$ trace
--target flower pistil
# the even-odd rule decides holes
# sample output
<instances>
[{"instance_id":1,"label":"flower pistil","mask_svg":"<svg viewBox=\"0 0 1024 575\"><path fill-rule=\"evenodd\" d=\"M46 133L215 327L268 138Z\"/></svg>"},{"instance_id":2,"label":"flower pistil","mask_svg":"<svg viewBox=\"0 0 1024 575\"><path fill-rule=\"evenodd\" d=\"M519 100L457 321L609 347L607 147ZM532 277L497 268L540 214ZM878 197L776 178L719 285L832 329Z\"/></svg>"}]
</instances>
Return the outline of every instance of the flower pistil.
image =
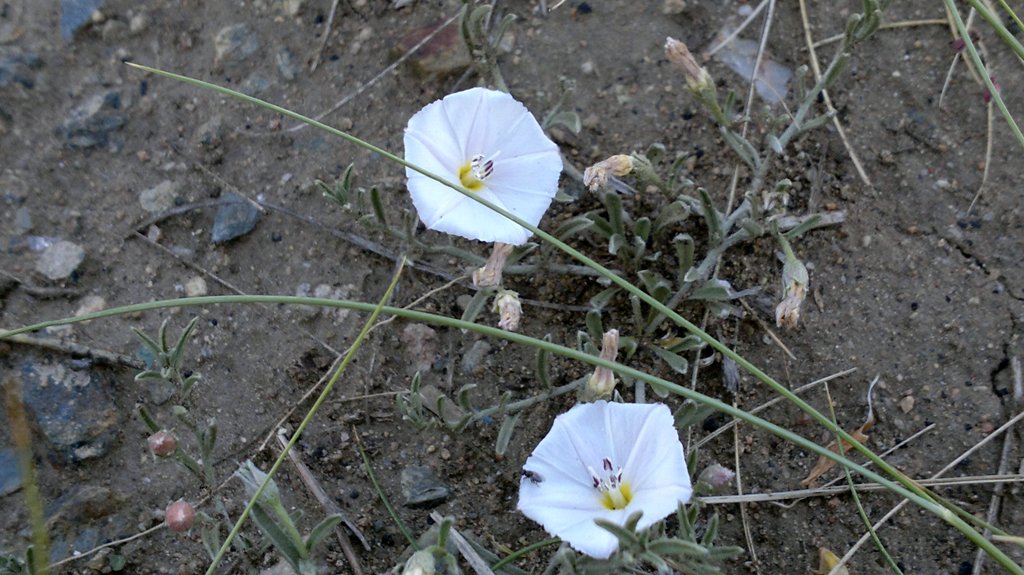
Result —
<instances>
[{"instance_id":1,"label":"flower pistil","mask_svg":"<svg viewBox=\"0 0 1024 575\"><path fill-rule=\"evenodd\" d=\"M603 470L608 474L603 479L593 468L588 466L588 471L590 472L594 488L599 492L599 501L603 507L609 510L620 510L626 508L634 496L630 484L622 479L623 472L621 467L615 467L610 458L606 457L602 459Z\"/></svg>"}]
</instances>

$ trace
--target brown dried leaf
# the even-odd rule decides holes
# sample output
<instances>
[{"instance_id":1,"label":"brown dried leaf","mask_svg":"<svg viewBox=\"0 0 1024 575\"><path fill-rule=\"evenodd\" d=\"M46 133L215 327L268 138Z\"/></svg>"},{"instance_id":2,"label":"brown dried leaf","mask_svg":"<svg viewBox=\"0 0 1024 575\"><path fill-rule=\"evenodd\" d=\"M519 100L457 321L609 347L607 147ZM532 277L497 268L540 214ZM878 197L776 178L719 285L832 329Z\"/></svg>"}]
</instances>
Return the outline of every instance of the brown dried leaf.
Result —
<instances>
[{"instance_id":1,"label":"brown dried leaf","mask_svg":"<svg viewBox=\"0 0 1024 575\"><path fill-rule=\"evenodd\" d=\"M836 464L836 462L824 456L819 456L819 459L806 478L801 481L802 486L807 487L814 483L817 479L832 469ZM853 439L862 444L870 438L865 432L870 429L874 422L870 420L863 425L850 433ZM837 443L834 439L826 448L833 452L838 453L838 448ZM844 452L847 452L852 447L851 443L844 441Z\"/></svg>"}]
</instances>

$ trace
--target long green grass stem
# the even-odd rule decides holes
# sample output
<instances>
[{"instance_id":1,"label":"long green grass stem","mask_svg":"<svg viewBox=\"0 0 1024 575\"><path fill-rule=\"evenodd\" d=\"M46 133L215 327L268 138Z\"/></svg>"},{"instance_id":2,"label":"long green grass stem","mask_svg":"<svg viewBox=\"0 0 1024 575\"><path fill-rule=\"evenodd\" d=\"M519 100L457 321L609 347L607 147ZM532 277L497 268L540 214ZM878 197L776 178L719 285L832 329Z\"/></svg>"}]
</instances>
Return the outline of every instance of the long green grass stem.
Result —
<instances>
[{"instance_id":1,"label":"long green grass stem","mask_svg":"<svg viewBox=\"0 0 1024 575\"><path fill-rule=\"evenodd\" d=\"M496 572L502 567L536 550L544 547L561 543L562 540L558 538L551 538L533 543L511 553L491 566L492 571Z\"/></svg>"},{"instance_id":2,"label":"long green grass stem","mask_svg":"<svg viewBox=\"0 0 1024 575\"><path fill-rule=\"evenodd\" d=\"M959 13L953 0L944 0L945 4L964 43L972 62L979 71L983 81L989 93L1020 145L1024 148L1024 135L1006 106L997 87L993 83L991 76L983 62L971 37ZM1021 50L1017 55L1024 58L1024 49L996 18L977 0L968 0L972 7L990 23L1004 41L1016 51L1019 46ZM1005 36L999 30L1005 31Z\"/></svg>"},{"instance_id":3,"label":"long green grass stem","mask_svg":"<svg viewBox=\"0 0 1024 575\"><path fill-rule=\"evenodd\" d=\"M863 506L851 473L845 466L843 470L851 495L859 516L866 527L874 544L879 552L884 558L890 569L895 573L903 575L903 573L878 536L873 524ZM824 386L831 419L838 425L834 406L827 381ZM847 451L844 443L837 438L837 447L840 454L845 456Z\"/></svg>"},{"instance_id":4,"label":"long green grass stem","mask_svg":"<svg viewBox=\"0 0 1024 575\"><path fill-rule=\"evenodd\" d=\"M617 372L621 376L635 378L683 397L706 405L775 435L813 453L826 457L903 497L944 520L958 530L1011 573L1024 575L1024 570L989 541L955 514L929 498L918 494L920 488L911 480L884 462L885 467L918 489L908 488L890 479L789 430L714 398L645 372L574 349L536 338L458 319L414 310L385 306L379 308L379 313L397 316L413 321L475 332L482 335L537 348L594 366L603 366ZM0 339L13 335L39 330L43 328L159 309L193 306L207 306L216 304L261 303L333 307L373 313L379 305L352 301L276 295L223 295L156 301L113 308L81 316L45 321L0 333ZM859 444L843 431L846 440L853 445ZM829 428L833 431L839 427L830 422ZM322 393L317 403L326 395Z\"/></svg>"},{"instance_id":5,"label":"long green grass stem","mask_svg":"<svg viewBox=\"0 0 1024 575\"><path fill-rule=\"evenodd\" d=\"M897 492L912 495L911 500L938 515L954 526L1012 572L1024 575L1024 571L990 542L948 510L936 504L922 489L864 445L852 440L849 434L834 424L824 415L761 370L703 330L628 281L618 276L577 250L504 209L494 205L460 185L449 181L419 166L413 164L381 148L342 131L287 109L235 91L203 81L137 64L127 63L132 67L206 89L254 104L317 128L378 154L455 190L529 230L571 257L600 273L603 277L635 296L724 355L795 405L832 433L851 443L854 448L903 485ZM801 437L761 419L755 418L777 435L796 438ZM668 389L683 391L682 387L660 380L669 385ZM857 465L857 473L876 475ZM634 370L641 379L653 377ZM897 487L894 483L879 477L880 482ZM975 56L976 54L968 37L964 37ZM731 411L732 407L716 401L720 405ZM743 414L743 418L751 416L739 410L734 410ZM953 0L945 0L950 7ZM507 339L516 334L506 334ZM1024 136L1020 137L1024 146ZM833 452L821 449L829 454Z\"/></svg>"},{"instance_id":6,"label":"long green grass stem","mask_svg":"<svg viewBox=\"0 0 1024 575\"><path fill-rule=\"evenodd\" d=\"M397 284L405 263L404 257L399 262L393 278L385 293L377 304L366 309L371 314L340 364L313 404L268 472L266 477L253 495L208 567L205 575L213 575L217 566L224 556L265 489L287 457L289 453L328 396L335 385L352 360L385 306Z\"/></svg>"},{"instance_id":7,"label":"long green grass stem","mask_svg":"<svg viewBox=\"0 0 1024 575\"><path fill-rule=\"evenodd\" d=\"M367 474L374 488L392 519L395 523L412 548L418 552L421 548L419 543L401 519L390 502L379 483L371 465L369 458L359 439L358 435L356 435L358 449L363 460Z\"/></svg>"}]
</instances>

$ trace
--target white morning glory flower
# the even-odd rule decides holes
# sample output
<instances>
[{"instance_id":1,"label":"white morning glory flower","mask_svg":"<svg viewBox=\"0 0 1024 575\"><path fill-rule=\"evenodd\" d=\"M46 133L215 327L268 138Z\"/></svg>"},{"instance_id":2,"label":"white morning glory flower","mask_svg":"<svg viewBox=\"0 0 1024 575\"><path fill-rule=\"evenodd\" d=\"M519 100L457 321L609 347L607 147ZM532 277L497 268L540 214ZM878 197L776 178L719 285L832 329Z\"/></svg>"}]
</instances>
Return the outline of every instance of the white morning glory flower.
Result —
<instances>
[{"instance_id":1,"label":"white morning glory flower","mask_svg":"<svg viewBox=\"0 0 1024 575\"><path fill-rule=\"evenodd\" d=\"M410 119L404 135L405 160L452 182L457 183L534 225L539 222L555 194L562 167L562 163L557 147L544 133L537 121L524 106L507 93L481 88L475 88L449 95L424 107ZM530 231L454 190L407 167L409 189L417 212L427 228L477 240L522 245L532 235Z\"/></svg>"},{"instance_id":2,"label":"white morning glory flower","mask_svg":"<svg viewBox=\"0 0 1024 575\"><path fill-rule=\"evenodd\" d=\"M542 525L547 532L567 542L576 550L595 558L606 559L617 550L617 537L595 524L594 519L604 519L622 526L628 517L637 511L644 512L636 528L645 529L677 510L679 502L688 502L693 491L671 410L663 404L624 404L599 401L594 403L579 404L556 418L551 430L526 461L520 484L518 509L528 517Z\"/></svg>"}]
</instances>

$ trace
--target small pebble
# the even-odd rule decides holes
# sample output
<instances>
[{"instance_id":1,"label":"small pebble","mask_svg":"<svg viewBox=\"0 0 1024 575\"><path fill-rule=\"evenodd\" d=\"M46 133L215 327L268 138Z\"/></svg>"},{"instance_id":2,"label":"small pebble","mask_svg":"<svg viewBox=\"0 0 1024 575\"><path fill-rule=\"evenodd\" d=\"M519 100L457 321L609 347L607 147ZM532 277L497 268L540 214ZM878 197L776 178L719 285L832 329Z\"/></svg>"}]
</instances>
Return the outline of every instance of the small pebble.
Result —
<instances>
[{"instance_id":1,"label":"small pebble","mask_svg":"<svg viewBox=\"0 0 1024 575\"><path fill-rule=\"evenodd\" d=\"M185 283L184 290L186 297L200 297L208 294L206 280L200 276L194 276Z\"/></svg>"},{"instance_id":2,"label":"small pebble","mask_svg":"<svg viewBox=\"0 0 1024 575\"><path fill-rule=\"evenodd\" d=\"M154 214L162 213L174 207L177 196L178 186L170 180L164 180L153 187L143 191L139 195L139 201L142 208L148 212Z\"/></svg>"},{"instance_id":3,"label":"small pebble","mask_svg":"<svg viewBox=\"0 0 1024 575\"><path fill-rule=\"evenodd\" d=\"M67 279L75 272L84 259L86 253L82 247L72 242L61 240L47 247L40 256L35 265L35 270L50 280L57 281Z\"/></svg>"}]
</instances>

